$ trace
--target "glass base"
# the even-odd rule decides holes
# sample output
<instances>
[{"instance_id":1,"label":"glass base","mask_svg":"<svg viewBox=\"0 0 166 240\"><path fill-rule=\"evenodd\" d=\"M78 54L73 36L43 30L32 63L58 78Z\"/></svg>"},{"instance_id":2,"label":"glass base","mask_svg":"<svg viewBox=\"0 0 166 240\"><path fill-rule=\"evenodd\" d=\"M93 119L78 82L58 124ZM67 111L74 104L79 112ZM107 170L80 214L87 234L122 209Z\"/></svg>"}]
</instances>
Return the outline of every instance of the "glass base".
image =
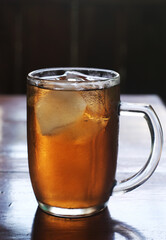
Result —
<instances>
[{"instance_id":1,"label":"glass base","mask_svg":"<svg viewBox=\"0 0 166 240\"><path fill-rule=\"evenodd\" d=\"M102 204L98 206L96 206L85 208L78 208L74 209L70 208L62 208L50 206L46 204L44 204L38 201L39 207L45 212L51 215L59 217L70 218L78 218L90 216L95 214L103 210L107 205L107 203Z\"/></svg>"}]
</instances>

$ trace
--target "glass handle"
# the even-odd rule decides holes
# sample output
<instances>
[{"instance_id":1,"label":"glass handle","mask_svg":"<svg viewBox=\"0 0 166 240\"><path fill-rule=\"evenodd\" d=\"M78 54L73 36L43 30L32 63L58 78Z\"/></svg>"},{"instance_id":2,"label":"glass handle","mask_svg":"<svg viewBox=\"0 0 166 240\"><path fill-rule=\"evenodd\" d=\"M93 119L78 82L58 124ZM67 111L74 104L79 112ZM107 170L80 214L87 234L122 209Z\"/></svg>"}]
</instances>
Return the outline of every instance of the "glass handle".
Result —
<instances>
[{"instance_id":1,"label":"glass handle","mask_svg":"<svg viewBox=\"0 0 166 240\"><path fill-rule=\"evenodd\" d=\"M132 190L138 187L142 184L152 175L156 168L160 159L162 149L163 141L163 133L161 125L159 120L155 112L151 106L149 105L144 104L140 104L121 102L120 105L120 115L138 115L144 117L148 125L150 131L151 137L151 149L149 157L146 163L145 164L137 173L130 177L121 181L116 183L115 187L113 189L113 194L121 192L127 192Z\"/></svg>"}]
</instances>

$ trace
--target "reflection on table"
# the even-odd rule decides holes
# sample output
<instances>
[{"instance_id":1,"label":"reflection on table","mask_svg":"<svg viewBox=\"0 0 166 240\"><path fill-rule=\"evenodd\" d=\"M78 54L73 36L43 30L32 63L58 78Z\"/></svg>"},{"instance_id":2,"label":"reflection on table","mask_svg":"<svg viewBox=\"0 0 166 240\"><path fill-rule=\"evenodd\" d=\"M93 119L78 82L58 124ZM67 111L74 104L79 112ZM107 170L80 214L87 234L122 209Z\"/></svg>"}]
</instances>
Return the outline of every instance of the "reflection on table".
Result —
<instances>
[{"instance_id":1,"label":"reflection on table","mask_svg":"<svg viewBox=\"0 0 166 240\"><path fill-rule=\"evenodd\" d=\"M142 240L146 238L142 235L139 231L128 225L122 222L112 219L109 212L108 208L98 214L94 216L84 218L76 219L61 218L52 216L47 214L43 212L38 207L35 217L32 230L31 240L44 240L48 239L51 240L56 239L61 240L86 240L90 240L94 239L99 240L114 240L117 233L126 239L135 240Z\"/></svg>"}]
</instances>

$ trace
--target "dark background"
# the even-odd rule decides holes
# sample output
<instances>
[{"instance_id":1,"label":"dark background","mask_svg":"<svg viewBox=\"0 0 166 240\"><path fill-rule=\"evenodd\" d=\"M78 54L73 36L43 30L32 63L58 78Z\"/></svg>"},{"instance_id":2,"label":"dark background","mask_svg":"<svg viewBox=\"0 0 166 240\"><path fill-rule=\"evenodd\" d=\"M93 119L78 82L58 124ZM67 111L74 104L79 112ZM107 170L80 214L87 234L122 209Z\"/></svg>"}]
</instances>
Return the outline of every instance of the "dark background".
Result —
<instances>
[{"instance_id":1,"label":"dark background","mask_svg":"<svg viewBox=\"0 0 166 240\"><path fill-rule=\"evenodd\" d=\"M146 94L158 94L166 103L166 79L165 75L166 53L166 0L0 0L0 94L18 94L26 92L26 76L28 72L39 68L48 67L64 67L71 66L94 67L112 69L118 71L121 75L121 93Z\"/></svg>"}]
</instances>

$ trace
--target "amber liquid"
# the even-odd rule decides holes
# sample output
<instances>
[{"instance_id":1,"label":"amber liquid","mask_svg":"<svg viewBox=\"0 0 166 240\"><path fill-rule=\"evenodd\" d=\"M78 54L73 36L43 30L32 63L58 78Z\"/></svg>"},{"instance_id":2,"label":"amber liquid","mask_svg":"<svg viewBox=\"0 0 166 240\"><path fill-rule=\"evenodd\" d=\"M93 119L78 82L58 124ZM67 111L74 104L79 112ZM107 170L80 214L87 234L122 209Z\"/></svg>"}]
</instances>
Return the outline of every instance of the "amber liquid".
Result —
<instances>
[{"instance_id":1,"label":"amber liquid","mask_svg":"<svg viewBox=\"0 0 166 240\"><path fill-rule=\"evenodd\" d=\"M82 208L100 205L107 201L109 198L114 184L117 158L118 142L118 136L119 120L118 115L119 93L119 85L109 88L100 90L78 91L69 91L74 94L79 94L86 104L82 115L74 121L63 126L53 128L47 133L47 128L43 130L39 118L41 109L45 108L47 111L47 105L39 106L49 99L48 95L56 92L55 91L28 85L28 97L27 101L28 109L28 154L30 174L33 188L38 201L51 206L66 208ZM42 115L47 119L46 114ZM61 108L65 103L63 101ZM43 124L49 124L49 121ZM48 119L51 114L49 113Z\"/></svg>"}]
</instances>

